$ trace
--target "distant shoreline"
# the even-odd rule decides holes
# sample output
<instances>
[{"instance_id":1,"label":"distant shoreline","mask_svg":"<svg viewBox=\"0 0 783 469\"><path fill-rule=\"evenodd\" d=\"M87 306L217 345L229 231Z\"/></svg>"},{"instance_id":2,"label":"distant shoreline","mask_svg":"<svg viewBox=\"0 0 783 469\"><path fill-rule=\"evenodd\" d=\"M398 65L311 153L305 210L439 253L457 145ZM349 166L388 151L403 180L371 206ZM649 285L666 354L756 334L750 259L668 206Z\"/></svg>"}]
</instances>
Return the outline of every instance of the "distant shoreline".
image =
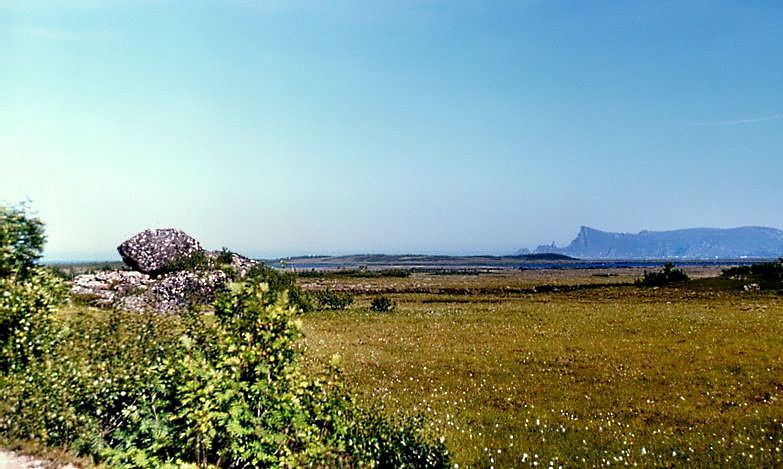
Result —
<instances>
[{"instance_id":1,"label":"distant shoreline","mask_svg":"<svg viewBox=\"0 0 783 469\"><path fill-rule=\"evenodd\" d=\"M774 258L706 259L582 259L531 258L534 256L454 256L396 255L356 255L354 256L321 256L269 259L259 259L269 266L281 269L297 271L356 269L379 270L389 269L424 270L457 269L473 270L480 269L502 270L509 269L603 269L626 268L656 268L668 262L684 267L746 265L760 262L777 260ZM124 264L119 260L89 260L46 260L41 263L45 265L60 267L87 267L100 268L106 266L120 269Z\"/></svg>"}]
</instances>

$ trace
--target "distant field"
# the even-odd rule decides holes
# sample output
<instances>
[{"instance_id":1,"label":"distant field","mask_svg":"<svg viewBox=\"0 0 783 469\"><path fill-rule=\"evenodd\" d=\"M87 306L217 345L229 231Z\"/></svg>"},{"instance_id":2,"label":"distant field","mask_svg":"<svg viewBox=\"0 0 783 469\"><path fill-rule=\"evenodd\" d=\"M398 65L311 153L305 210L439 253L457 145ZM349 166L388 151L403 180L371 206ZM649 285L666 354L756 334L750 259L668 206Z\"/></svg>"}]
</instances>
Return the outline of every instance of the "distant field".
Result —
<instances>
[{"instance_id":1,"label":"distant field","mask_svg":"<svg viewBox=\"0 0 783 469\"><path fill-rule=\"evenodd\" d=\"M477 275L413 275L407 278L347 278L299 279L307 290L326 286L358 292L357 302L346 312L315 312L304 317L308 361L320 362L339 352L347 379L368 400L378 400L391 410L402 409L427 415L432 430L443 433L459 467L570 466L638 465L652 467L766 467L783 465L783 295L720 290L709 287L644 289L628 286L539 294L514 293L540 284L565 285L628 283L642 273L637 268L611 271L508 271ZM370 299L380 291L389 294L399 305L394 313L372 313L367 310ZM689 271L694 278L718 274L718 268L700 268Z\"/></svg>"}]
</instances>

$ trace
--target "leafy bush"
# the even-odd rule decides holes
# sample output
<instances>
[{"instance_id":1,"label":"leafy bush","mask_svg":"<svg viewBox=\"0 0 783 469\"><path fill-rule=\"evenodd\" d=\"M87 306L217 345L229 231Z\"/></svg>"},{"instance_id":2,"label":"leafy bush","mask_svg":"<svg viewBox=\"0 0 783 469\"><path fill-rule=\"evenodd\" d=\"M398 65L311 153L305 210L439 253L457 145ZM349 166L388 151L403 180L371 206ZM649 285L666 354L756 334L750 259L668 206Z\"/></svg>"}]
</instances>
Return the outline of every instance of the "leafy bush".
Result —
<instances>
[{"instance_id":1,"label":"leafy bush","mask_svg":"<svg viewBox=\"0 0 783 469\"><path fill-rule=\"evenodd\" d=\"M37 267L26 269L25 278L6 277L0 279L0 373L5 372L23 370L30 360L43 354L49 346L53 336L53 317L56 307L64 301L67 291L65 285L59 277L47 269Z\"/></svg>"},{"instance_id":2,"label":"leafy bush","mask_svg":"<svg viewBox=\"0 0 783 469\"><path fill-rule=\"evenodd\" d=\"M287 292L289 303L301 312L309 312L315 309L312 298L305 292L300 289L296 284L296 273L280 271L262 264L257 264L248 271L246 278L251 281L264 283L268 285L270 298L273 302L277 297L279 292Z\"/></svg>"},{"instance_id":3,"label":"leafy bush","mask_svg":"<svg viewBox=\"0 0 783 469\"><path fill-rule=\"evenodd\" d=\"M674 264L670 263L666 263L661 271L655 272L644 272L643 278L640 279L635 282L638 286L650 287L661 286L688 281L689 279L688 275L681 269L675 268Z\"/></svg>"},{"instance_id":4,"label":"leafy bush","mask_svg":"<svg viewBox=\"0 0 783 469\"><path fill-rule=\"evenodd\" d=\"M317 292L313 295L320 309L337 310L345 309L354 302L354 296L349 292L337 292L330 289L326 289Z\"/></svg>"},{"instance_id":5,"label":"leafy bush","mask_svg":"<svg viewBox=\"0 0 783 469\"><path fill-rule=\"evenodd\" d=\"M224 264L231 264L233 260L234 253L227 248L223 247L216 257L217 262Z\"/></svg>"},{"instance_id":6,"label":"leafy bush","mask_svg":"<svg viewBox=\"0 0 783 469\"><path fill-rule=\"evenodd\" d=\"M37 260L41 257L45 241L44 226L41 220L31 215L27 207L23 204L15 207L0 207L0 278L15 276L25 277L31 274Z\"/></svg>"},{"instance_id":7,"label":"leafy bush","mask_svg":"<svg viewBox=\"0 0 783 469\"><path fill-rule=\"evenodd\" d=\"M41 256L45 239L43 224L39 219L29 214L28 208L24 204L16 207L0 207L0 373L23 370L28 363L45 352L52 334L52 324L55 307L64 301L66 289L60 277L54 271L35 265Z\"/></svg>"},{"instance_id":8,"label":"leafy bush","mask_svg":"<svg viewBox=\"0 0 783 469\"><path fill-rule=\"evenodd\" d=\"M186 271L207 271L222 270L231 280L238 280L238 273L232 263L234 253L226 248L224 248L216 255L211 255L205 251L201 250L193 252L189 255L170 262L162 269L163 273Z\"/></svg>"},{"instance_id":9,"label":"leafy bush","mask_svg":"<svg viewBox=\"0 0 783 469\"><path fill-rule=\"evenodd\" d=\"M370 310L377 312L389 312L394 310L396 306L393 300L386 296L378 296L372 300Z\"/></svg>"},{"instance_id":10,"label":"leafy bush","mask_svg":"<svg viewBox=\"0 0 783 469\"><path fill-rule=\"evenodd\" d=\"M214 318L196 314L164 316L123 312L87 312L69 317L55 327L59 334L41 356L24 368L0 376L0 432L11 438L34 438L48 445L63 446L118 467L168 467L186 462L211 467L284 467L321 466L446 467L449 455L441 442L433 442L422 433L419 419L387 417L358 407L340 383L337 368L328 368L322 376L308 376L299 365L295 342L300 334L294 311L286 307L284 294L274 303L268 302L268 286L258 283L240 285L217 301Z\"/></svg>"},{"instance_id":11,"label":"leafy bush","mask_svg":"<svg viewBox=\"0 0 783 469\"><path fill-rule=\"evenodd\" d=\"M210 258L204 250L198 250L187 256L181 257L169 262L161 269L163 273L183 271L214 270L217 269L217 264L214 259Z\"/></svg>"}]
</instances>

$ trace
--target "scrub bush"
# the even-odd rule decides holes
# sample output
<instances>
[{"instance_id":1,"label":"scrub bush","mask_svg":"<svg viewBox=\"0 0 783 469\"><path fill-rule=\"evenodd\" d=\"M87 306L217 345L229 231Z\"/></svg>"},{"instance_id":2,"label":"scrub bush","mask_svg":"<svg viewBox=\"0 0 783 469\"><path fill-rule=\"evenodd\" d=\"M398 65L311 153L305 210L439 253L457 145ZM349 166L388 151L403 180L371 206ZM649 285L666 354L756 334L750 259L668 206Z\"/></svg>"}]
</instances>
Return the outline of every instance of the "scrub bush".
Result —
<instances>
[{"instance_id":1,"label":"scrub bush","mask_svg":"<svg viewBox=\"0 0 783 469\"><path fill-rule=\"evenodd\" d=\"M636 286L651 287L662 286L671 284L684 282L689 280L688 275L681 269L675 268L673 263L666 263L661 271L655 272L644 272L643 277L635 282Z\"/></svg>"},{"instance_id":2,"label":"scrub bush","mask_svg":"<svg viewBox=\"0 0 783 469\"><path fill-rule=\"evenodd\" d=\"M780 288L783 283L783 258L773 262L756 263L751 265L731 267L722 271L723 277L736 279L758 283L762 290L774 290Z\"/></svg>"},{"instance_id":3,"label":"scrub bush","mask_svg":"<svg viewBox=\"0 0 783 469\"><path fill-rule=\"evenodd\" d=\"M246 276L249 281L268 284L270 300L273 301L277 298L278 292L287 292L289 304L300 312L312 312L315 308L314 301L312 297L296 285L296 275L291 272L283 272L267 266L263 264L257 264L250 269Z\"/></svg>"},{"instance_id":4,"label":"scrub bush","mask_svg":"<svg viewBox=\"0 0 783 469\"><path fill-rule=\"evenodd\" d=\"M389 312L394 310L396 306L393 300L386 296L380 296L373 299L371 303L370 310L377 312Z\"/></svg>"},{"instance_id":5,"label":"scrub bush","mask_svg":"<svg viewBox=\"0 0 783 469\"><path fill-rule=\"evenodd\" d=\"M320 309L337 310L345 309L354 302L354 296L349 292L337 292L330 289L326 289L317 292L313 295Z\"/></svg>"}]
</instances>

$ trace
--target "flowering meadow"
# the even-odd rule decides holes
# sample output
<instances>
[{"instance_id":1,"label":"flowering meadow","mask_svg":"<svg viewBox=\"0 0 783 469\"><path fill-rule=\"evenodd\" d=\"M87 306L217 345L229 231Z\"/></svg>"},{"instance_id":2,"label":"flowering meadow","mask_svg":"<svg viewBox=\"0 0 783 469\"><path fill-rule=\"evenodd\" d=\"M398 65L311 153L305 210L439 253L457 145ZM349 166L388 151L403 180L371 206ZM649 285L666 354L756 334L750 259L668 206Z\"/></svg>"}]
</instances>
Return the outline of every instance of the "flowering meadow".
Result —
<instances>
[{"instance_id":1,"label":"flowering meadow","mask_svg":"<svg viewBox=\"0 0 783 469\"><path fill-rule=\"evenodd\" d=\"M367 310L372 295L359 295L349 310L315 312L304 317L306 357L313 366L338 353L348 382L368 401L379 402L390 412L401 410L424 415L433 434L442 434L452 454L452 467L769 467L783 464L783 296L778 292L754 292L684 286L645 289L627 285L574 291L530 294L515 293L515 285L529 286L531 274L509 272L484 275L440 277L415 274L410 279L374 280L370 286L351 283L347 287L361 294L363 289L388 294L398 304L395 311L384 314ZM551 283L597 281L606 283L606 276L583 272L580 279L565 271ZM437 288L441 277L450 285L448 291Z\"/></svg>"}]
</instances>

